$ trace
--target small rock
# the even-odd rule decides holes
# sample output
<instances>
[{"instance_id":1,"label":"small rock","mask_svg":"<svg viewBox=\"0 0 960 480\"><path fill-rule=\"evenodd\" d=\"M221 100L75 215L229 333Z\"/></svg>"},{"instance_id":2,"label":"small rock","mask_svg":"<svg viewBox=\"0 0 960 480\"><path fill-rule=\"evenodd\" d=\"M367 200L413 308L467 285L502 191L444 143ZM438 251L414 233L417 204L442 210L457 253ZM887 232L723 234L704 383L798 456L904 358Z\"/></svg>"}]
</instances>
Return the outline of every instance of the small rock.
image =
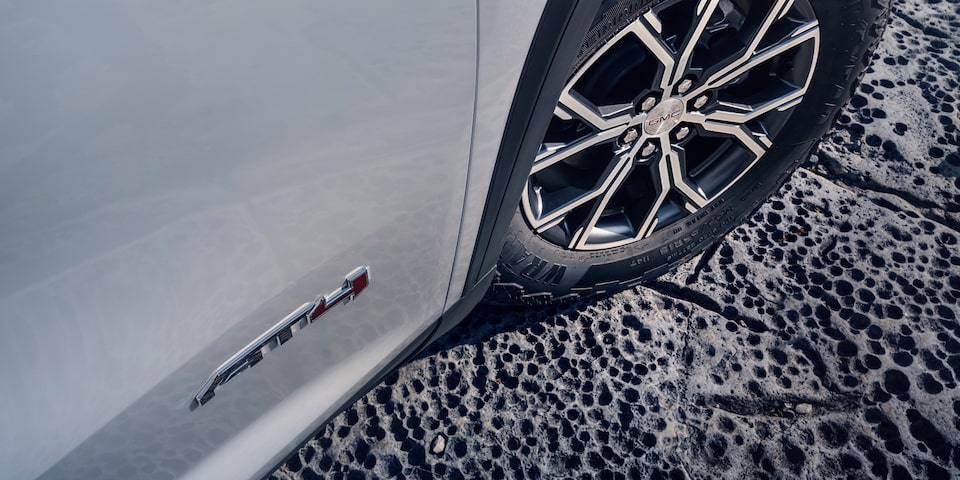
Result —
<instances>
[{"instance_id":1,"label":"small rock","mask_svg":"<svg viewBox=\"0 0 960 480\"><path fill-rule=\"evenodd\" d=\"M795 410L798 414L803 415L810 415L813 411L813 405L806 403L801 403L796 406Z\"/></svg>"},{"instance_id":2,"label":"small rock","mask_svg":"<svg viewBox=\"0 0 960 480\"><path fill-rule=\"evenodd\" d=\"M446 445L446 439L443 434L439 434L434 440L431 449L433 453L438 455L443 453L445 449Z\"/></svg>"}]
</instances>

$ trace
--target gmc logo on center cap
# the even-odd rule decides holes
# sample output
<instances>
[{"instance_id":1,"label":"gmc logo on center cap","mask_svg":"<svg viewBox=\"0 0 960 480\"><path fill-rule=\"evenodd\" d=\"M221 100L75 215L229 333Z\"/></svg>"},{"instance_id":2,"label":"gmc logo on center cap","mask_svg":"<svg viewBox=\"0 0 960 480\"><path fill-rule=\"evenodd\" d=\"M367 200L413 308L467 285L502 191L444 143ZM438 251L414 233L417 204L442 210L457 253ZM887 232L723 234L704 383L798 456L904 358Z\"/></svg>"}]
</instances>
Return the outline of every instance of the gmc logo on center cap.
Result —
<instances>
[{"instance_id":1,"label":"gmc logo on center cap","mask_svg":"<svg viewBox=\"0 0 960 480\"><path fill-rule=\"evenodd\" d=\"M657 117L647 121L647 126L652 129L656 129L659 125L669 120L675 120L680 118L684 112L682 108L669 113L666 115Z\"/></svg>"},{"instance_id":2,"label":"gmc logo on center cap","mask_svg":"<svg viewBox=\"0 0 960 480\"><path fill-rule=\"evenodd\" d=\"M662 102L651 110L648 115L643 124L644 131L649 135L660 135L670 130L680 123L685 112L685 105L679 98L670 98Z\"/></svg>"}]
</instances>

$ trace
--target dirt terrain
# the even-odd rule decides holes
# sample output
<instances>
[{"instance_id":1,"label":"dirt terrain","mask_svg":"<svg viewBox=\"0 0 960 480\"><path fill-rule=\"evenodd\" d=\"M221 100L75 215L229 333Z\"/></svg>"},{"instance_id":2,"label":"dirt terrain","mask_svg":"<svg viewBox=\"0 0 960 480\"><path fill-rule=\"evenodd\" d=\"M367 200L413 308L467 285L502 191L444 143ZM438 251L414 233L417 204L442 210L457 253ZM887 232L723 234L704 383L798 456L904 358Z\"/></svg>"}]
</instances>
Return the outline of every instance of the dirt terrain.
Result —
<instances>
[{"instance_id":1,"label":"dirt terrain","mask_svg":"<svg viewBox=\"0 0 960 480\"><path fill-rule=\"evenodd\" d=\"M957 136L960 69L960 3L956 0L899 1L874 65L838 125L815 156L753 218L699 258L654 283L590 303L540 309L477 308L463 324L341 414L272 475L276 478L695 478L820 478L960 479L960 155Z\"/></svg>"}]
</instances>

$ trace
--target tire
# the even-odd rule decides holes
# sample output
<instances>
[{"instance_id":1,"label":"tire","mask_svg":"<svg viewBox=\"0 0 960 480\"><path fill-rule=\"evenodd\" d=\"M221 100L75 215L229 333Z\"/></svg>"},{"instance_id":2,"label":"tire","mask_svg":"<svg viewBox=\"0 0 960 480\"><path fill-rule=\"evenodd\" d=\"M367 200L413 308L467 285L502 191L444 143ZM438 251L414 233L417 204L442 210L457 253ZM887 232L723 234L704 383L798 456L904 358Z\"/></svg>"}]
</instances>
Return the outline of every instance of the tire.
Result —
<instances>
[{"instance_id":1,"label":"tire","mask_svg":"<svg viewBox=\"0 0 960 480\"><path fill-rule=\"evenodd\" d=\"M605 2L582 46L512 220L487 302L503 304L543 304L559 300L614 292L660 276L705 250L742 222L770 196L810 154L850 98L873 54L889 15L888 0L665 0L654 2L631 1ZM688 56L685 40L696 36L701 40ZM697 18L697 10L713 14Z\"/></svg>"}]
</instances>

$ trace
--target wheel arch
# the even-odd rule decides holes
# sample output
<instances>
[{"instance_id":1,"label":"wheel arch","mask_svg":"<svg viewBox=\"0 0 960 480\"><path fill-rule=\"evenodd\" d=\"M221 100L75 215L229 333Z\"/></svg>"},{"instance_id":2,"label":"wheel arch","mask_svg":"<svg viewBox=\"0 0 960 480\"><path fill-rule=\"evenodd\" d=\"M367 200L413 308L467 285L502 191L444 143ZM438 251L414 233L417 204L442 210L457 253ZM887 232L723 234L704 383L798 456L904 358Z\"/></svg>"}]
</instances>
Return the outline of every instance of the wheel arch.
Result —
<instances>
[{"instance_id":1,"label":"wheel arch","mask_svg":"<svg viewBox=\"0 0 960 480\"><path fill-rule=\"evenodd\" d=\"M507 229L544 134L563 85L576 59L580 48L602 0L580 0L567 2L547 2L526 58L507 118L486 197L485 203L465 280L465 292L490 275L496 266Z\"/></svg>"}]
</instances>

